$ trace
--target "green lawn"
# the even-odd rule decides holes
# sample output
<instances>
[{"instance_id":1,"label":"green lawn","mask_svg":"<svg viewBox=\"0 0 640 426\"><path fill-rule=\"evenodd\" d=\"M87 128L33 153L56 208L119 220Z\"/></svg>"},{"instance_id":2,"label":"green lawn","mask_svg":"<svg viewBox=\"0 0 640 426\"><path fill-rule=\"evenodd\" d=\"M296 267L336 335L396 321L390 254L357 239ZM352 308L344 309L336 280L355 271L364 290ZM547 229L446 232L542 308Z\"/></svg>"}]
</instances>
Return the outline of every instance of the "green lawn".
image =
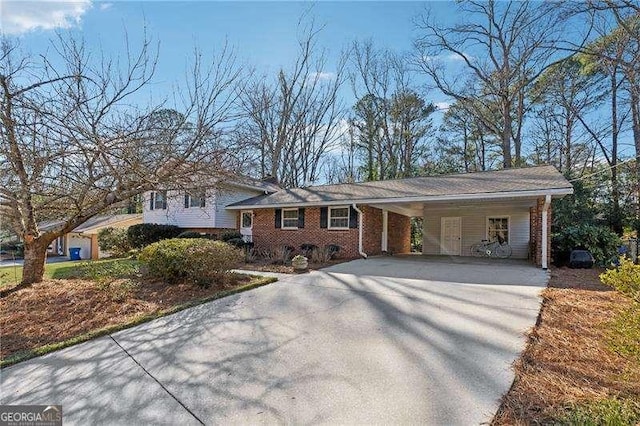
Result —
<instances>
[{"instance_id":1,"label":"green lawn","mask_svg":"<svg viewBox=\"0 0 640 426\"><path fill-rule=\"evenodd\" d=\"M45 264L45 278L59 279L72 278L82 278L85 274L85 269L81 266L94 265L107 267L125 265L129 266L137 263L136 261L128 259L104 259L106 260L90 261L85 260L53 263ZM22 266L4 266L0 268L0 287L21 282L22 274Z\"/></svg>"}]
</instances>

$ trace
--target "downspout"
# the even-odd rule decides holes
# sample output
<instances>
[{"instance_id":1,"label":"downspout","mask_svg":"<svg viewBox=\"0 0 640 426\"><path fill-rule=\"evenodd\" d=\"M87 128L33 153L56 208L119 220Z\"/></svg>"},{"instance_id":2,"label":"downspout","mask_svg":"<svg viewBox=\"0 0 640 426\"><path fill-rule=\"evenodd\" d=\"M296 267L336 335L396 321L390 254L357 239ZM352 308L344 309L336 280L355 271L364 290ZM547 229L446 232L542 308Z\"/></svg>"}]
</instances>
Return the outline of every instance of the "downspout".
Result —
<instances>
[{"instance_id":1,"label":"downspout","mask_svg":"<svg viewBox=\"0 0 640 426\"><path fill-rule=\"evenodd\" d=\"M357 206L355 202L351 205L358 214L358 249L359 253L362 257L366 259L368 257L366 253L364 252L363 247L363 213Z\"/></svg>"},{"instance_id":2,"label":"downspout","mask_svg":"<svg viewBox=\"0 0 640 426\"><path fill-rule=\"evenodd\" d=\"M546 195L544 204L542 210L541 227L542 225L542 248L541 246L542 256L541 263L542 269L547 270L548 268L548 209L550 205L551 201L551 195Z\"/></svg>"}]
</instances>

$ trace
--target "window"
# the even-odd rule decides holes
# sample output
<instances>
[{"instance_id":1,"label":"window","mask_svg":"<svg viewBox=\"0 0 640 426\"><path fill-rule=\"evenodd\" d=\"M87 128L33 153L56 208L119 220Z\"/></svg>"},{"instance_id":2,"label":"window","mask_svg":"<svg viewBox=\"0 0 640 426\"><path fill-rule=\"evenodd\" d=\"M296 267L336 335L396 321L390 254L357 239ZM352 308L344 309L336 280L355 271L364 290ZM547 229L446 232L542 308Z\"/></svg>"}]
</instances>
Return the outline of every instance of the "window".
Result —
<instances>
[{"instance_id":1,"label":"window","mask_svg":"<svg viewBox=\"0 0 640 426\"><path fill-rule=\"evenodd\" d=\"M159 210L167 208L166 200L167 196L167 191L157 191L155 192L151 192L150 199L150 210Z\"/></svg>"},{"instance_id":2,"label":"window","mask_svg":"<svg viewBox=\"0 0 640 426\"><path fill-rule=\"evenodd\" d=\"M487 236L489 241L496 241L505 242L509 243L509 217L489 217L487 224Z\"/></svg>"},{"instance_id":3,"label":"window","mask_svg":"<svg viewBox=\"0 0 640 426\"><path fill-rule=\"evenodd\" d=\"M252 228L253 211L243 211L241 214L241 228L249 229Z\"/></svg>"},{"instance_id":4,"label":"window","mask_svg":"<svg viewBox=\"0 0 640 426\"><path fill-rule=\"evenodd\" d=\"M186 208L201 207L205 207L206 194L204 190L200 190L196 191L190 191L185 194L185 198L184 207Z\"/></svg>"},{"instance_id":5,"label":"window","mask_svg":"<svg viewBox=\"0 0 640 426\"><path fill-rule=\"evenodd\" d=\"M329 229L349 229L349 206L344 207L333 207L329 208Z\"/></svg>"},{"instance_id":6,"label":"window","mask_svg":"<svg viewBox=\"0 0 640 426\"><path fill-rule=\"evenodd\" d=\"M298 229L298 209L282 209L282 229Z\"/></svg>"}]
</instances>

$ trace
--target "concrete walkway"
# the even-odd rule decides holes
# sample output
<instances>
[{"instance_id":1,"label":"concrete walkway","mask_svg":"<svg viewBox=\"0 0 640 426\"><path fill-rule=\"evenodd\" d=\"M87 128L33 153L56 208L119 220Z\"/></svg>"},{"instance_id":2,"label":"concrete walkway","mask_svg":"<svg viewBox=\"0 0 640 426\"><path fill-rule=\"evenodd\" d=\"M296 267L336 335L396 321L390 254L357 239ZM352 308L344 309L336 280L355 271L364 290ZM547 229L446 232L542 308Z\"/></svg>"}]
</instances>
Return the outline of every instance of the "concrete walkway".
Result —
<instances>
[{"instance_id":1,"label":"concrete walkway","mask_svg":"<svg viewBox=\"0 0 640 426\"><path fill-rule=\"evenodd\" d=\"M146 324L16 365L2 371L2 404L63 404L65 424L250 424L263 423L478 424L490 420L497 408L500 396L507 391L514 377L510 366L524 347L524 333L534 325L540 306L539 292L548 279L545 272L520 262L449 263L446 259L401 258L384 257L351 262L304 275L289 276L276 283L190 309Z\"/></svg>"}]
</instances>

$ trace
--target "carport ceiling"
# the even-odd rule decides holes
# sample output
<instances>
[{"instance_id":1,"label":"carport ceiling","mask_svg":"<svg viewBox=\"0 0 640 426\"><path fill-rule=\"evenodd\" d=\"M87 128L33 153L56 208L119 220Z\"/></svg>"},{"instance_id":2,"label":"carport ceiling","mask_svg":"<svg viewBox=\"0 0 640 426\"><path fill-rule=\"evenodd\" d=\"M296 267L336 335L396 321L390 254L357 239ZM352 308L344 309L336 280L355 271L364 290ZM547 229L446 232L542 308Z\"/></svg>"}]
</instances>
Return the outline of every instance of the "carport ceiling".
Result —
<instances>
[{"instance_id":1,"label":"carport ceiling","mask_svg":"<svg viewBox=\"0 0 640 426\"><path fill-rule=\"evenodd\" d=\"M386 210L403 215L411 217L422 217L424 214L424 210L453 209L470 209L486 207L490 205L492 207L527 208L535 206L538 198L520 198L510 197L512 198L494 199L459 200L453 201L437 201L425 203L380 203L370 205L373 207Z\"/></svg>"}]
</instances>

